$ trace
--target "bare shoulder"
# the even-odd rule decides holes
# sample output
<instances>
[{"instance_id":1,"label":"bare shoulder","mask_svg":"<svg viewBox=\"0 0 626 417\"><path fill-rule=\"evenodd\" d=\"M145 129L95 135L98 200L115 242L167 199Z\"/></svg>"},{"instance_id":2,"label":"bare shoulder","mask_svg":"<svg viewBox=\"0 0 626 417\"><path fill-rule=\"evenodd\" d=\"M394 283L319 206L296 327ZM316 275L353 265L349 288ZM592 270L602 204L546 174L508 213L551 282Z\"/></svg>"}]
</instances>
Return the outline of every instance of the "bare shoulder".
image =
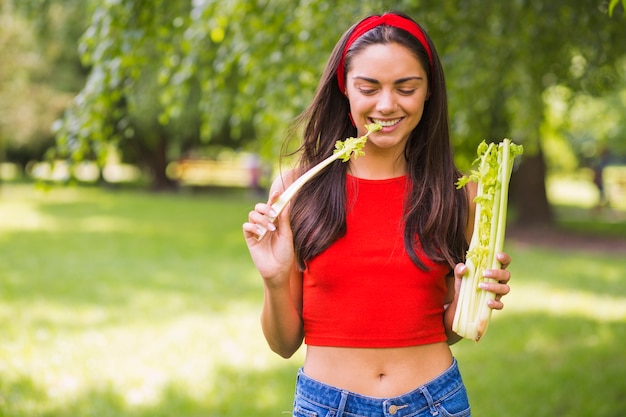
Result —
<instances>
[{"instance_id":1,"label":"bare shoulder","mask_svg":"<svg viewBox=\"0 0 626 417\"><path fill-rule=\"evenodd\" d=\"M475 206L474 200L477 194L478 184L478 183L471 181L465 185L465 187L470 206Z\"/></svg>"},{"instance_id":2,"label":"bare shoulder","mask_svg":"<svg viewBox=\"0 0 626 417\"><path fill-rule=\"evenodd\" d=\"M296 169L290 169L281 172L275 179L272 184L270 190L270 195L277 191L281 193L295 181L298 177Z\"/></svg>"}]
</instances>

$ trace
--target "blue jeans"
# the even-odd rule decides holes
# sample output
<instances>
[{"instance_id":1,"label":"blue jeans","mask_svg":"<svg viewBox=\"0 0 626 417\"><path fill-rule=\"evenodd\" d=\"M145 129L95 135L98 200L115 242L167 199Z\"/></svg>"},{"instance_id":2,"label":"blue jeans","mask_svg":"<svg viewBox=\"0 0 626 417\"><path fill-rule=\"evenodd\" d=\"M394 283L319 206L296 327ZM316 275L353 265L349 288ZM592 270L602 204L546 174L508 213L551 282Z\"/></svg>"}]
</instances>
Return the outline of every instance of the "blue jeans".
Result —
<instances>
[{"instance_id":1,"label":"blue jeans","mask_svg":"<svg viewBox=\"0 0 626 417\"><path fill-rule=\"evenodd\" d=\"M293 413L293 417L430 417L434 416L445 417L466 417L471 415L469 403L465 387L461 377L456 359L454 359L452 364L447 370L437 377L424 385L408 393L393 398L381 398L365 396L330 386L315 380L305 375L301 368L298 373Z\"/></svg>"}]
</instances>

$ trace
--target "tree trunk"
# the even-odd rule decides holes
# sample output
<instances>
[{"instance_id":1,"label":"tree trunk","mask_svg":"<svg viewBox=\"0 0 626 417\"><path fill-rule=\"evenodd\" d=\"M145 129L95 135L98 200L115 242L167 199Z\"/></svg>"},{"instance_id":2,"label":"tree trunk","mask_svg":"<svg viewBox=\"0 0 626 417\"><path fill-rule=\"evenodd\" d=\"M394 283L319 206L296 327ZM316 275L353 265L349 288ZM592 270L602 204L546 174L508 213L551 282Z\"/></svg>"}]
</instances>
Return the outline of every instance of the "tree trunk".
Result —
<instances>
[{"instance_id":1,"label":"tree trunk","mask_svg":"<svg viewBox=\"0 0 626 417\"><path fill-rule=\"evenodd\" d=\"M510 185L510 193L511 203L517 214L515 223L519 226L551 226L554 221L553 214L548 201L545 183L546 175L546 165L543 153L540 148L539 151L532 155L523 155L519 168L512 174Z\"/></svg>"},{"instance_id":2,"label":"tree trunk","mask_svg":"<svg viewBox=\"0 0 626 417\"><path fill-rule=\"evenodd\" d=\"M166 191L176 189L176 182L172 180L167 176L166 171L168 163L167 151L168 149L168 139L165 132L160 131L154 151L152 155L151 161L149 161L152 173L152 178L151 189L157 191Z\"/></svg>"}]
</instances>

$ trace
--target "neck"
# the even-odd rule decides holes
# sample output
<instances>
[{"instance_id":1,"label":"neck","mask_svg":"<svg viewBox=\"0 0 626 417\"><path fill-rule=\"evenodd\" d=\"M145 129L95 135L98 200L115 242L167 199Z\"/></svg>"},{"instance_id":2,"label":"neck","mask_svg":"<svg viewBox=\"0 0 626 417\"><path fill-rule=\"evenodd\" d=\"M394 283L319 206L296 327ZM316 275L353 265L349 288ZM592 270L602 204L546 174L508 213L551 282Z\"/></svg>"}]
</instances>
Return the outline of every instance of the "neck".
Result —
<instances>
[{"instance_id":1,"label":"neck","mask_svg":"<svg viewBox=\"0 0 626 417\"><path fill-rule=\"evenodd\" d=\"M349 163L350 164L348 170L351 175L359 178L375 180L394 178L402 176L407 173L407 167L405 158L403 156L397 157L392 159L388 157L381 157L371 154L367 154L356 159L351 159Z\"/></svg>"}]
</instances>

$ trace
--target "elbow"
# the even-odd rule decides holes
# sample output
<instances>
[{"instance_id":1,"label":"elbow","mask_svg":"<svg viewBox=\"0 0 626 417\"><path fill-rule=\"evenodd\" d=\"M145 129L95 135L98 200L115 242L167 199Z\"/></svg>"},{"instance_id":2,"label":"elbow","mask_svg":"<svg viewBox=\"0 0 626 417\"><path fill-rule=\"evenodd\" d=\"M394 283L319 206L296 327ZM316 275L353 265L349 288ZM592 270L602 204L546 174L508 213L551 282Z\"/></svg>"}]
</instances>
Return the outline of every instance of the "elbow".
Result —
<instances>
[{"instance_id":1,"label":"elbow","mask_svg":"<svg viewBox=\"0 0 626 417\"><path fill-rule=\"evenodd\" d=\"M455 332L451 330L447 330L446 333L448 346L452 346L464 338Z\"/></svg>"},{"instance_id":2,"label":"elbow","mask_svg":"<svg viewBox=\"0 0 626 417\"><path fill-rule=\"evenodd\" d=\"M278 324L268 316L262 314L261 323L264 336L268 346L273 352L286 359L291 358L298 350L302 344L304 339L304 335L303 326L301 320L295 321L289 321Z\"/></svg>"},{"instance_id":3,"label":"elbow","mask_svg":"<svg viewBox=\"0 0 626 417\"><path fill-rule=\"evenodd\" d=\"M277 354L284 359L289 359L295 354L296 350L292 350L282 349L272 348L272 351Z\"/></svg>"},{"instance_id":4,"label":"elbow","mask_svg":"<svg viewBox=\"0 0 626 417\"><path fill-rule=\"evenodd\" d=\"M281 357L285 359L289 359L297 352L301 345L302 339L299 340L299 341L292 344L269 344L270 348L273 352L277 354Z\"/></svg>"},{"instance_id":5,"label":"elbow","mask_svg":"<svg viewBox=\"0 0 626 417\"><path fill-rule=\"evenodd\" d=\"M455 334L448 337L447 342L448 346L451 346L462 340L462 337Z\"/></svg>"}]
</instances>

